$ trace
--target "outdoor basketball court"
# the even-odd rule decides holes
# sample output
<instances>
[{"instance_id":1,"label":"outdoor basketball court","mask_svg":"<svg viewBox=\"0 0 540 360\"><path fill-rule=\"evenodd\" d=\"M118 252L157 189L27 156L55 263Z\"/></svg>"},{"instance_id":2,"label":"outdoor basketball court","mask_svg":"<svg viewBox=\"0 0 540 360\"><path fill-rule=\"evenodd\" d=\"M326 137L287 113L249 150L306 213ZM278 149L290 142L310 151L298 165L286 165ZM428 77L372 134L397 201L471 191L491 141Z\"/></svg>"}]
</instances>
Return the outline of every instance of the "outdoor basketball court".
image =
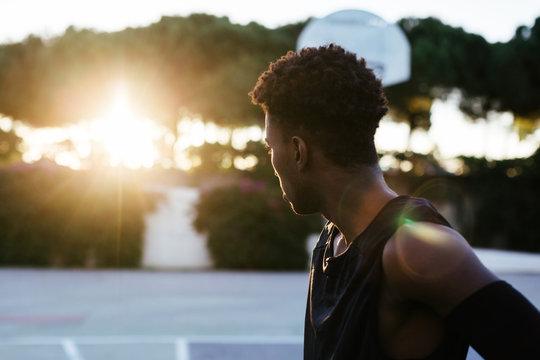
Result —
<instances>
[{"instance_id":1,"label":"outdoor basketball court","mask_svg":"<svg viewBox=\"0 0 540 360\"><path fill-rule=\"evenodd\" d=\"M301 358L304 311L308 273L213 272L92 271L64 270L0 269L0 359L9 360L55 359L80 360L151 359L155 360L250 359L272 359L289 360ZM497 273L526 295L536 306L540 306L540 273L533 266L523 267L526 261L516 258L515 266L519 271L513 273L509 261L504 262L490 254L494 263L506 266ZM539 258L529 258L531 264L540 266ZM480 358L471 353L469 359Z\"/></svg>"},{"instance_id":2,"label":"outdoor basketball court","mask_svg":"<svg viewBox=\"0 0 540 360\"><path fill-rule=\"evenodd\" d=\"M2 359L67 359L71 360L94 359L162 359L166 360L207 359L302 359L302 353L301 338L258 337L195 337L191 338L167 336L118 336L112 337L48 338L44 337L14 339L10 341L0 342L0 354Z\"/></svg>"},{"instance_id":3,"label":"outdoor basketball court","mask_svg":"<svg viewBox=\"0 0 540 360\"><path fill-rule=\"evenodd\" d=\"M307 278L307 273L190 272L29 270L1 269L0 277L0 358L4 360L35 359L67 359L71 360L114 359L180 359L299 359L302 354L303 315Z\"/></svg>"}]
</instances>

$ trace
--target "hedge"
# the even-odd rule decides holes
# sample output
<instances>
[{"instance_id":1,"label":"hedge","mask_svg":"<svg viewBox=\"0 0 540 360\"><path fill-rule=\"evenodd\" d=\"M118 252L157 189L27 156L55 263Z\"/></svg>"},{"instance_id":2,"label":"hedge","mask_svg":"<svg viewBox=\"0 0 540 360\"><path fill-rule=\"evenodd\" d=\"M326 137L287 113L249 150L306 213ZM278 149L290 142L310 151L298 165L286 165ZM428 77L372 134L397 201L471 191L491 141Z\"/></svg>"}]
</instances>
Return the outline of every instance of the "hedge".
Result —
<instances>
[{"instance_id":1,"label":"hedge","mask_svg":"<svg viewBox=\"0 0 540 360\"><path fill-rule=\"evenodd\" d=\"M201 195L200 199L195 208L197 214L193 224L197 230L207 234L208 248L216 268L241 269L289 270L306 269L308 256L306 249L306 239L309 234L320 231L322 227L321 217L317 216L300 217L295 215L288 204L281 199L281 190L262 180L256 181L244 179L239 184L215 189Z\"/></svg>"},{"instance_id":2,"label":"hedge","mask_svg":"<svg viewBox=\"0 0 540 360\"><path fill-rule=\"evenodd\" d=\"M0 265L20 266L85 267L124 267L131 268L139 266L141 261L144 221L143 217L150 203L142 194L136 181L129 176L124 176L119 170L98 172L75 171L51 164L36 164L0 169Z\"/></svg>"}]
</instances>

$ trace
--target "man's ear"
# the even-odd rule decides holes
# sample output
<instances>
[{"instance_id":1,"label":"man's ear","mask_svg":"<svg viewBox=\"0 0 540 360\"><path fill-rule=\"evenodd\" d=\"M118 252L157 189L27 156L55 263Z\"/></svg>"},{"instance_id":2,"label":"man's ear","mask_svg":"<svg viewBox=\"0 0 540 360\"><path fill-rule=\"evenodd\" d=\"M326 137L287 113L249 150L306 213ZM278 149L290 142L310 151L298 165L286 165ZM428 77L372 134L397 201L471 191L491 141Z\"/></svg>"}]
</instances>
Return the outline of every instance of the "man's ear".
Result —
<instances>
[{"instance_id":1,"label":"man's ear","mask_svg":"<svg viewBox=\"0 0 540 360\"><path fill-rule=\"evenodd\" d=\"M302 138L297 136L293 136L292 138L292 142L295 148L295 160L297 168L300 171L304 170L307 165L308 161L309 151L308 153L308 148L306 143Z\"/></svg>"}]
</instances>

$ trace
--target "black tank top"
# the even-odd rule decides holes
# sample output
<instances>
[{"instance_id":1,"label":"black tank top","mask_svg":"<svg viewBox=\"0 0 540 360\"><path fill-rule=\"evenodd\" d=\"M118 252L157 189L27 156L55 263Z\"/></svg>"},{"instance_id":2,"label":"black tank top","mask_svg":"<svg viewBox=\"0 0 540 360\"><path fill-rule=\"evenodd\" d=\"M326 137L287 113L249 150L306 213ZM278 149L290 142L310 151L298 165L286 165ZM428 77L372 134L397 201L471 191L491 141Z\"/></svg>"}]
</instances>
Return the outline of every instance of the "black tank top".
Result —
<instances>
[{"instance_id":1,"label":"black tank top","mask_svg":"<svg viewBox=\"0 0 540 360\"><path fill-rule=\"evenodd\" d=\"M424 221L449 226L448 222L441 216L429 202L423 199L406 196L399 196L387 203L363 232L356 238L345 252L334 258L332 239L337 229L333 224L327 223L313 251L305 323L304 346L304 359L345 360L358 359L367 360L390 359L382 352L378 337L378 315L379 292L383 277L382 255L385 244L401 224L408 221ZM431 360L450 359L465 359L469 345L457 335L449 331L441 345L427 359Z\"/></svg>"}]
</instances>

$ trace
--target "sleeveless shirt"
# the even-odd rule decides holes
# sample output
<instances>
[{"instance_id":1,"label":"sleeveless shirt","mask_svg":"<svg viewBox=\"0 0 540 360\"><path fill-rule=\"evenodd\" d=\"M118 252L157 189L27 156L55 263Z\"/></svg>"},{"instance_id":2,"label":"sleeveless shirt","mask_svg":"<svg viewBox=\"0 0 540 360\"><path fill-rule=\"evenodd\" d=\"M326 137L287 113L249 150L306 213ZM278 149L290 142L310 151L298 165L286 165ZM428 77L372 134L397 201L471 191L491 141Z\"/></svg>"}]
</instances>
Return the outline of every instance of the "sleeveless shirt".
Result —
<instances>
[{"instance_id":1,"label":"sleeveless shirt","mask_svg":"<svg viewBox=\"0 0 540 360\"><path fill-rule=\"evenodd\" d=\"M304 345L304 360L350 359L370 360L389 359L381 349L378 336L378 314L379 294L383 278L382 257L384 246L401 224L412 221L427 222L450 226L427 200L405 196L398 196L387 203L367 227L349 246L346 251L337 256L333 256L333 238L338 229L329 221L324 228L313 251L308 292L305 322ZM425 360L466 359L468 344L458 335L448 330L443 341L434 352Z\"/></svg>"}]
</instances>

